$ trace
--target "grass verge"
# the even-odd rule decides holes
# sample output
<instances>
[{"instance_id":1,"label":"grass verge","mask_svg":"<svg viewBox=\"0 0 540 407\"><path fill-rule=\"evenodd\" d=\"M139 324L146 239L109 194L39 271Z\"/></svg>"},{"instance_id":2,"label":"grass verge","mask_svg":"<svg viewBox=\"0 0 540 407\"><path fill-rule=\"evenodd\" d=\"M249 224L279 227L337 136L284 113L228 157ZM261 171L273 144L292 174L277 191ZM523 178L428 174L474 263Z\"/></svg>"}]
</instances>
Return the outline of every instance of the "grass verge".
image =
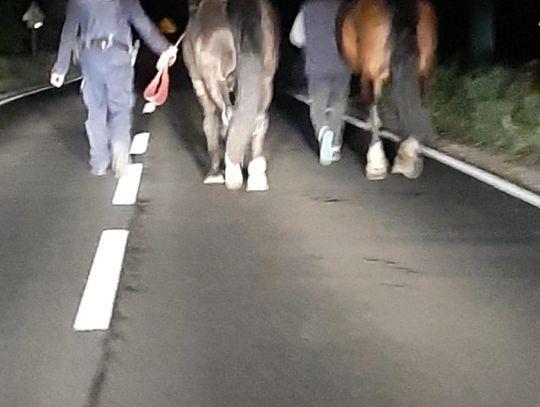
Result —
<instances>
[{"instance_id":1,"label":"grass verge","mask_svg":"<svg viewBox=\"0 0 540 407\"><path fill-rule=\"evenodd\" d=\"M534 61L520 68L499 67L469 72L462 72L455 66L440 66L437 71L427 98L436 127L442 137L466 144L490 148L507 154L511 160L525 164L540 164L540 61Z\"/></svg>"}]
</instances>

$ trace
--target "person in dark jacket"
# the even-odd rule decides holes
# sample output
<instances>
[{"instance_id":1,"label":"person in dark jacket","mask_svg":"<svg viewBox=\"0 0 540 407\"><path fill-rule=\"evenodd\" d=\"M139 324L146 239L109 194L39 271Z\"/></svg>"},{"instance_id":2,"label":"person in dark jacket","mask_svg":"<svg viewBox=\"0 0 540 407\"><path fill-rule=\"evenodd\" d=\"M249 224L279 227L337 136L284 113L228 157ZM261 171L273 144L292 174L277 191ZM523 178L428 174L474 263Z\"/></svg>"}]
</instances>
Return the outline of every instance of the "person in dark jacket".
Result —
<instances>
[{"instance_id":1,"label":"person in dark jacket","mask_svg":"<svg viewBox=\"0 0 540 407\"><path fill-rule=\"evenodd\" d=\"M310 100L310 117L320 146L319 159L321 165L327 165L339 160L343 137L343 116L346 110L350 89L351 72L339 52L336 40L336 21L342 0L306 0L302 5L291 30L289 38L292 44L303 49L305 60L305 73L308 84L308 93Z\"/></svg>"},{"instance_id":2,"label":"person in dark jacket","mask_svg":"<svg viewBox=\"0 0 540 407\"><path fill-rule=\"evenodd\" d=\"M132 109L134 102L133 86L135 49L133 46L132 25L154 53L160 55L157 65L158 69L168 63L173 63L177 54L177 48L170 44L144 12L138 0L68 0L64 25L62 31L57 58L51 73L51 83L57 87L61 87L70 66L72 52L77 45L79 49L80 64L83 76L82 95L89 115L85 124L90 147L90 164L92 174L98 176L105 175L111 164L117 178L126 175L129 160L129 149L131 141Z\"/></svg>"}]
</instances>

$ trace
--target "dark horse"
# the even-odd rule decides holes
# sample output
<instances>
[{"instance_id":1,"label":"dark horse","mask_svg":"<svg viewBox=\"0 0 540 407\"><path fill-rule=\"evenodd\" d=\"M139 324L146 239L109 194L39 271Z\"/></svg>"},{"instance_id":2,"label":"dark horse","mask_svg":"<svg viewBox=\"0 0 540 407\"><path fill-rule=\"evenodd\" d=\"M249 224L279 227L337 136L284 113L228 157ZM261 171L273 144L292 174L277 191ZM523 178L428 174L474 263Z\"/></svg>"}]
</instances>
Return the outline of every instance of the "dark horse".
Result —
<instances>
[{"instance_id":1,"label":"dark horse","mask_svg":"<svg viewBox=\"0 0 540 407\"><path fill-rule=\"evenodd\" d=\"M423 106L422 99L434 69L436 61L435 52L437 44L437 20L435 12L428 0L354 0L344 6L338 24L338 41L342 55L354 73L359 74L362 99L370 108L370 121L372 138L367 157L366 176L373 180L386 178L388 163L379 137L381 124L377 110L377 104L381 95L383 84L390 79L392 86L392 99L397 115L401 138L405 140L401 144L391 172L400 173L410 178L416 178L421 174L423 166L420 143L433 134L434 130L429 113Z\"/></svg>"},{"instance_id":2,"label":"dark horse","mask_svg":"<svg viewBox=\"0 0 540 407\"><path fill-rule=\"evenodd\" d=\"M267 0L201 0L189 20L183 43L183 57L204 115L203 126L210 158L210 169L205 179L206 184L225 184L228 189L237 190L243 186L242 168L250 147L251 151L248 167L247 191L264 191L269 189L266 173L267 164L263 152L265 136L268 128L268 109L273 96L273 80L278 62L279 39L274 11Z\"/></svg>"}]
</instances>

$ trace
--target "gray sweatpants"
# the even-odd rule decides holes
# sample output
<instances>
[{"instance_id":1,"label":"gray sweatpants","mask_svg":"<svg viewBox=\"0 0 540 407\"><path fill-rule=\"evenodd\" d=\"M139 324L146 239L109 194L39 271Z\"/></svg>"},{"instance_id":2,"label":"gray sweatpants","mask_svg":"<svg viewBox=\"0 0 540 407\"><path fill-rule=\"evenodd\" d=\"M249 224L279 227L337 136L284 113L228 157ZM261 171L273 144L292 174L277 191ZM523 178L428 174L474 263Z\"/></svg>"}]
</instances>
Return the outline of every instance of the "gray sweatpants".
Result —
<instances>
[{"instance_id":1,"label":"gray sweatpants","mask_svg":"<svg viewBox=\"0 0 540 407\"><path fill-rule=\"evenodd\" d=\"M340 74L332 76L326 76L308 77L308 95L311 99L310 110L311 121L317 137L324 126L326 126L335 133L334 146L341 146L343 138L343 117L346 112L350 90L351 74Z\"/></svg>"},{"instance_id":2,"label":"gray sweatpants","mask_svg":"<svg viewBox=\"0 0 540 407\"><path fill-rule=\"evenodd\" d=\"M131 141L132 111L134 103L133 87L134 71L129 54L124 51L116 49L110 49L105 51L95 50L85 50L81 55L81 65L84 81L84 85L82 90L83 98L88 114L85 125L90 147L90 165L94 168L103 168L110 164L111 160L110 145L118 143L128 152Z\"/></svg>"}]
</instances>

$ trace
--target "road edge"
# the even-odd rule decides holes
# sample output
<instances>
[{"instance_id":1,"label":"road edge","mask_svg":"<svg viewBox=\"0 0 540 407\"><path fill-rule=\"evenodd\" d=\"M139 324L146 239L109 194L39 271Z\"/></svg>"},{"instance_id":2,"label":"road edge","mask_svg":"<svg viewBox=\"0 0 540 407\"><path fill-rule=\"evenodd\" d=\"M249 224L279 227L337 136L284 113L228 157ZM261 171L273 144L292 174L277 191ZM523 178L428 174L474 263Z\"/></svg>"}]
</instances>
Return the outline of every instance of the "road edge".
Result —
<instances>
[{"instance_id":1,"label":"road edge","mask_svg":"<svg viewBox=\"0 0 540 407\"><path fill-rule=\"evenodd\" d=\"M39 85L33 87L18 91L11 92L7 96L0 100L0 107L8 104L23 98L43 92L49 90L54 89L54 86L50 85ZM78 76L65 81L65 85L67 85L78 81L82 79L82 75Z\"/></svg>"},{"instance_id":2,"label":"road edge","mask_svg":"<svg viewBox=\"0 0 540 407\"><path fill-rule=\"evenodd\" d=\"M434 148L436 146L423 146L423 154L428 157L478 180L513 197L540 209L540 196L533 186L520 180L521 186L509 180L507 174L484 169L480 168L478 163L465 161L440 149ZM351 115L345 115L344 120L348 123L356 127L364 130L369 129L369 125L362 120ZM309 101L307 97L300 93L290 92L286 92L286 94L307 105ZM382 136L394 141L396 141L396 136L389 132L383 131Z\"/></svg>"}]
</instances>

